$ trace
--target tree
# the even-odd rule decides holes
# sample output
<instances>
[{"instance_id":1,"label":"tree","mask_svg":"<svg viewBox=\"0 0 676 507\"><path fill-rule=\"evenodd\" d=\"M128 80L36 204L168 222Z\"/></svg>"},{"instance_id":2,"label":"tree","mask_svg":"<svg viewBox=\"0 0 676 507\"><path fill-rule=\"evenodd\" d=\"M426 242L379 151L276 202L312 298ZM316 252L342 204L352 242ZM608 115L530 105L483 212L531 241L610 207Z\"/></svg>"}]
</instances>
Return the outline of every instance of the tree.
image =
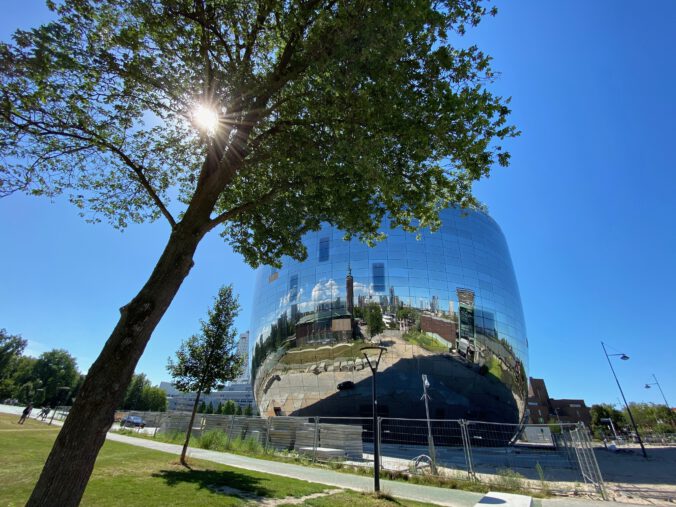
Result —
<instances>
[{"instance_id":1,"label":"tree","mask_svg":"<svg viewBox=\"0 0 676 507\"><path fill-rule=\"evenodd\" d=\"M7 379L0 380L0 401L4 400L8 398L13 398L16 393L16 387L14 383L11 379L7 378Z\"/></svg>"},{"instance_id":2,"label":"tree","mask_svg":"<svg viewBox=\"0 0 676 507\"><path fill-rule=\"evenodd\" d=\"M142 391L141 396L141 410L157 412L166 412L167 404L166 392L158 387L149 386L145 386Z\"/></svg>"},{"instance_id":3,"label":"tree","mask_svg":"<svg viewBox=\"0 0 676 507\"><path fill-rule=\"evenodd\" d=\"M27 344L27 340L21 338L20 336L8 334L5 329L0 329L0 380L10 377L15 362L22 354Z\"/></svg>"},{"instance_id":4,"label":"tree","mask_svg":"<svg viewBox=\"0 0 676 507\"><path fill-rule=\"evenodd\" d=\"M236 410L235 415L241 416L242 414L243 416L243 411L241 405L238 404Z\"/></svg>"},{"instance_id":5,"label":"tree","mask_svg":"<svg viewBox=\"0 0 676 507\"><path fill-rule=\"evenodd\" d=\"M225 406L224 404L223 414L226 415L234 415L236 411L236 407L234 402L231 400L227 400Z\"/></svg>"},{"instance_id":6,"label":"tree","mask_svg":"<svg viewBox=\"0 0 676 507\"><path fill-rule=\"evenodd\" d=\"M380 305L376 303L369 303L365 308L364 312L365 316L366 323L368 327L368 331L371 338L382 332L385 328L382 317L382 311Z\"/></svg>"},{"instance_id":7,"label":"tree","mask_svg":"<svg viewBox=\"0 0 676 507\"><path fill-rule=\"evenodd\" d=\"M196 248L206 233L220 226L225 240L252 265L277 264L282 255L305 258L300 236L326 222L368 242L376 241L383 218L408 230L439 226L438 210L448 205L475 206L471 183L488 174L495 163L507 165L509 156L499 142L518 133L507 122L509 101L486 91L494 76L488 57L475 46L453 47L453 43L488 12L482 0L347 2L332 0L289 1L173 0L64 0L56 9L56 20L33 30L16 32L13 43L0 45L0 148L0 195L19 191L52 197L64 192L89 221L105 220L122 229L130 222L163 219L170 225L167 243L147 281L133 299L121 308L119 320L88 375L52 450L28 504L78 504L100 448L146 344L191 269Z\"/></svg>"},{"instance_id":8,"label":"tree","mask_svg":"<svg viewBox=\"0 0 676 507\"><path fill-rule=\"evenodd\" d=\"M244 415L247 416L252 416L253 414L253 410L251 404L248 404L245 409L244 411Z\"/></svg>"},{"instance_id":9,"label":"tree","mask_svg":"<svg viewBox=\"0 0 676 507\"><path fill-rule=\"evenodd\" d=\"M198 413L205 413L206 411L206 403L203 401L202 401L199 406L198 409Z\"/></svg>"},{"instance_id":10,"label":"tree","mask_svg":"<svg viewBox=\"0 0 676 507\"><path fill-rule=\"evenodd\" d=\"M142 374L134 374L125 394L125 397L122 406L123 410L144 410L142 398L144 389L151 386L151 382L147 378L145 374L141 373Z\"/></svg>"},{"instance_id":11,"label":"tree","mask_svg":"<svg viewBox=\"0 0 676 507\"><path fill-rule=\"evenodd\" d=\"M403 306L398 309L396 313L397 320L405 320L414 321L419 313L413 309L409 307Z\"/></svg>"},{"instance_id":12,"label":"tree","mask_svg":"<svg viewBox=\"0 0 676 507\"><path fill-rule=\"evenodd\" d=\"M33 383L29 381L20 386L17 395L18 401L23 404L26 404L33 401L33 398L35 394L35 387Z\"/></svg>"},{"instance_id":13,"label":"tree","mask_svg":"<svg viewBox=\"0 0 676 507\"><path fill-rule=\"evenodd\" d=\"M219 401L218 405L215 410L214 413L218 414L222 414L223 412L223 403Z\"/></svg>"},{"instance_id":14,"label":"tree","mask_svg":"<svg viewBox=\"0 0 676 507\"><path fill-rule=\"evenodd\" d=\"M239 305L237 297L233 295L232 286L224 286L220 288L213 307L209 309L207 322L201 320L201 336L194 335L182 343L175 363L170 357L168 367L177 389L186 392L197 392L180 459L182 465L187 465L185 457L190 439L196 411L202 393L209 394L218 384L235 379L242 371L242 359L237 353L235 338L237 332L233 325L235 319L239 312ZM214 413L211 401L205 411L209 414Z\"/></svg>"},{"instance_id":15,"label":"tree","mask_svg":"<svg viewBox=\"0 0 676 507\"><path fill-rule=\"evenodd\" d=\"M19 391L21 386L28 382L32 382L34 379L34 367L37 359L27 356L18 357L14 363L11 379L13 386L13 397L19 398Z\"/></svg>"},{"instance_id":16,"label":"tree","mask_svg":"<svg viewBox=\"0 0 676 507\"><path fill-rule=\"evenodd\" d=\"M628 419L625 419L624 414L615 408L610 404L595 404L590 408L591 418L591 426L594 431L600 430L605 433L609 427L609 423L602 420L606 419L611 419L617 431L621 431L627 424Z\"/></svg>"},{"instance_id":17,"label":"tree","mask_svg":"<svg viewBox=\"0 0 676 507\"><path fill-rule=\"evenodd\" d=\"M655 431L660 433L667 432L673 432L676 424L676 417L672 411L663 404L659 405L652 403L641 403L631 402L629 405L637 426L644 431ZM625 407L622 413L626 420L629 420L628 414Z\"/></svg>"},{"instance_id":18,"label":"tree","mask_svg":"<svg viewBox=\"0 0 676 507\"><path fill-rule=\"evenodd\" d=\"M67 404L69 398L73 389L76 385L80 376L77 366L76 360L66 350L60 349L54 349L40 355L33 365L33 374L34 384L40 384L36 387L44 388L44 401L52 406Z\"/></svg>"}]
</instances>

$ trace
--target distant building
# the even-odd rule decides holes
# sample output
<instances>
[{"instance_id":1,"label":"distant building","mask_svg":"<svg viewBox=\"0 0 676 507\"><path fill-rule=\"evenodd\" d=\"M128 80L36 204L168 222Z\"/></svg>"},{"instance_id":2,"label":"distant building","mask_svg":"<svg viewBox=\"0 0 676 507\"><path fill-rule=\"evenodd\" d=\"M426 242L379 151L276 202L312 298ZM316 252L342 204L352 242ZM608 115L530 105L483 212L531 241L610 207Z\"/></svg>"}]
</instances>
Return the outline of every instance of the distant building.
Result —
<instances>
[{"instance_id":1,"label":"distant building","mask_svg":"<svg viewBox=\"0 0 676 507\"><path fill-rule=\"evenodd\" d=\"M234 380L234 383L241 384L250 383L249 350L249 331L240 334L239 340L237 346L237 355L243 358L243 367L241 375Z\"/></svg>"},{"instance_id":2,"label":"distant building","mask_svg":"<svg viewBox=\"0 0 676 507\"><path fill-rule=\"evenodd\" d=\"M591 415L590 410L582 399L553 399L549 397L547 389L544 380L530 377L529 380L529 395L528 400L529 422L535 424L544 424L550 422L573 423L582 422L587 426L591 426Z\"/></svg>"},{"instance_id":3,"label":"distant building","mask_svg":"<svg viewBox=\"0 0 676 507\"><path fill-rule=\"evenodd\" d=\"M228 401L232 401L243 409L250 405L254 412L257 412L253 396L252 388L250 383L233 383L226 384L220 391L213 391L209 394L202 394L199 399L207 405L212 404L215 410L220 403L224 404ZM166 392L167 398L168 410L185 411L192 411L195 402L196 392L184 393L179 391L169 382L161 382L159 387Z\"/></svg>"}]
</instances>

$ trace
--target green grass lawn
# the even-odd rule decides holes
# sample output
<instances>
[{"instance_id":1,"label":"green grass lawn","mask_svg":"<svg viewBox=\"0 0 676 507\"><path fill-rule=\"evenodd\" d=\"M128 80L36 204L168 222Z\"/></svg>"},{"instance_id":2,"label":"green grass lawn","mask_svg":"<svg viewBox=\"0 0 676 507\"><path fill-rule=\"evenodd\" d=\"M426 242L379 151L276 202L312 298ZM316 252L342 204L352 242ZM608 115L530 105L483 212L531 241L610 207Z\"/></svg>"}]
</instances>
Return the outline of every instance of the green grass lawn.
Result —
<instances>
[{"instance_id":1,"label":"green grass lawn","mask_svg":"<svg viewBox=\"0 0 676 507\"><path fill-rule=\"evenodd\" d=\"M361 349L366 344L361 340L341 343L331 346L326 345L322 346L309 346L301 348L296 348L284 354L279 362L286 365L303 364L317 364L323 361L348 360L363 357Z\"/></svg>"},{"instance_id":2,"label":"green grass lawn","mask_svg":"<svg viewBox=\"0 0 676 507\"><path fill-rule=\"evenodd\" d=\"M403 339L408 342L419 346L431 352L448 352L448 346L443 345L433 338L423 332L413 331L409 331L403 335Z\"/></svg>"},{"instance_id":3,"label":"green grass lawn","mask_svg":"<svg viewBox=\"0 0 676 507\"><path fill-rule=\"evenodd\" d=\"M141 506L237 506L250 504L250 500L231 494L217 493L214 489L223 486L265 498L276 499L291 497L301 497L334 488L324 485L234 468L199 460L191 460L192 471L179 465L177 456L120 443L107 441L102 448L81 505L102 506L136 505ZM0 415L0 507L24 505L30 494L59 429L29 419L23 426L16 424L19 416ZM304 505L319 506L334 506L387 507L399 505L411 506L424 504L380 498L354 492L345 492L328 496L306 500Z\"/></svg>"}]
</instances>

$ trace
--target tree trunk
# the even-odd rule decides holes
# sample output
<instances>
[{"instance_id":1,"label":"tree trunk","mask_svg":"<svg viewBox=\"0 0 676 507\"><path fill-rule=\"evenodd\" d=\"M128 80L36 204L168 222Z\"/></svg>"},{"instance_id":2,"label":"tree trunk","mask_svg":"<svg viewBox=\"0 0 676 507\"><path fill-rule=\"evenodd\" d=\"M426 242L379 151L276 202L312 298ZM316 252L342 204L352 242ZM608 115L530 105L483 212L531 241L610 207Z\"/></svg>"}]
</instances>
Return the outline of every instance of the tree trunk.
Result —
<instances>
[{"instance_id":1,"label":"tree trunk","mask_svg":"<svg viewBox=\"0 0 676 507\"><path fill-rule=\"evenodd\" d=\"M190 440L195 417L197 410L201 394L201 390L198 390L193 408L189 425L187 429L185 442L183 446L182 452L180 458L180 463L185 466L188 466L186 460L186 455Z\"/></svg>"},{"instance_id":2,"label":"tree trunk","mask_svg":"<svg viewBox=\"0 0 676 507\"><path fill-rule=\"evenodd\" d=\"M115 409L121 404L137 363L140 358L153 331L166 311L192 266L194 253L204 234L203 224L208 220L211 207L202 202L199 210L190 216L188 212L182 222L173 229L168 242L149 279L135 298L121 309L121 317L99 356L90 369L68 417L59 433L27 505L32 506L53 505L63 507L77 506L83 494L99 451L113 422Z\"/></svg>"},{"instance_id":3,"label":"tree trunk","mask_svg":"<svg viewBox=\"0 0 676 507\"><path fill-rule=\"evenodd\" d=\"M211 214L219 197L240 169L247 154L248 137L257 118L255 113L249 113L228 144L228 150L220 140L215 140L210 146L198 180L197 187L183 218L172 230L169 240L149 279L134 299L121 309L121 317L100 354L89 370L78 396L51 450L38 481L27 503L27 507L46 506L74 507L79 504L93 469L96 459L114 419L114 411L121 404L137 364L155 328L165 313L193 265L193 256L201 239L213 226Z\"/></svg>"}]
</instances>

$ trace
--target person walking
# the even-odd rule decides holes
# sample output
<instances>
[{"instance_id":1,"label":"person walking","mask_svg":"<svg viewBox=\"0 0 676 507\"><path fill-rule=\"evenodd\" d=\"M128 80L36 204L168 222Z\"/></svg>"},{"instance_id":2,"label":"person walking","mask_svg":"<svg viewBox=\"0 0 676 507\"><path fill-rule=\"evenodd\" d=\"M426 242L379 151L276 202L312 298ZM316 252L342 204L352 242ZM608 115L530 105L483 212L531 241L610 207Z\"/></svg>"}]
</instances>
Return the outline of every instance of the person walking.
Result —
<instances>
[{"instance_id":1,"label":"person walking","mask_svg":"<svg viewBox=\"0 0 676 507\"><path fill-rule=\"evenodd\" d=\"M44 421L46 420L46 418L50 412L50 405L48 404L42 408L39 418Z\"/></svg>"},{"instance_id":2,"label":"person walking","mask_svg":"<svg viewBox=\"0 0 676 507\"><path fill-rule=\"evenodd\" d=\"M24 424L25 421L29 416L31 412L33 407L32 402L28 404L28 405L23 411L21 416L18 422L18 424Z\"/></svg>"}]
</instances>

